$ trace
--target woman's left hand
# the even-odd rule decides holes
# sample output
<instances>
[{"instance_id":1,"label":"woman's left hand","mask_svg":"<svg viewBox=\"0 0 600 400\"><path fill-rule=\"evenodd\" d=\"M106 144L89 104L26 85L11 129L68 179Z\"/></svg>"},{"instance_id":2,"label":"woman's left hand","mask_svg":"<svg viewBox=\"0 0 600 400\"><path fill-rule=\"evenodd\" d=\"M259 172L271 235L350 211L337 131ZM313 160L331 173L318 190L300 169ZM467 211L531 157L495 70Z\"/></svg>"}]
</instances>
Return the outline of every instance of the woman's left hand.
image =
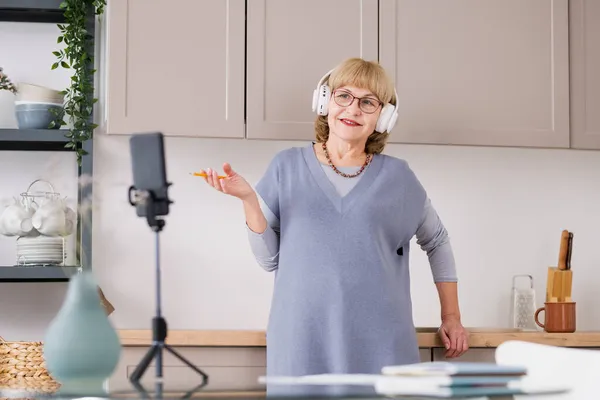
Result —
<instances>
[{"instance_id":1,"label":"woman's left hand","mask_svg":"<svg viewBox=\"0 0 600 400\"><path fill-rule=\"evenodd\" d=\"M438 331L440 337L446 348L446 358L453 358L458 357L465 353L468 349L468 333L461 323L459 319L455 318L449 318L442 321L442 323Z\"/></svg>"}]
</instances>

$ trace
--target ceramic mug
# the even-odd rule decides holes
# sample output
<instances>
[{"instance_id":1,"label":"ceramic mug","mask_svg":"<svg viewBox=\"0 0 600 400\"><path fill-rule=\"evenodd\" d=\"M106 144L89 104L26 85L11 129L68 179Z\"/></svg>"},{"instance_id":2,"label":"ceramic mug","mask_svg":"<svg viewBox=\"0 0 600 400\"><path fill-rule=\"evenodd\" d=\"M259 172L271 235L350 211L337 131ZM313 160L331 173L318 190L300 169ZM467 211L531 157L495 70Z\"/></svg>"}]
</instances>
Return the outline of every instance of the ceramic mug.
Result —
<instances>
[{"instance_id":1,"label":"ceramic mug","mask_svg":"<svg viewBox=\"0 0 600 400\"><path fill-rule=\"evenodd\" d=\"M66 205L65 201L60 199L46 199L35 212L32 218L32 225L37 231L46 236L68 236L74 232L76 225L76 213Z\"/></svg>"},{"instance_id":2,"label":"ceramic mug","mask_svg":"<svg viewBox=\"0 0 600 400\"><path fill-rule=\"evenodd\" d=\"M66 221L65 211L59 201L53 200L46 200L36 211L32 219L33 225L41 234L49 236L54 236L60 234L65 229Z\"/></svg>"},{"instance_id":3,"label":"ceramic mug","mask_svg":"<svg viewBox=\"0 0 600 400\"><path fill-rule=\"evenodd\" d=\"M32 216L35 210L28 205L24 205L15 199L14 202L4 209L0 218L0 228L2 234L8 236L24 236L33 230L32 220Z\"/></svg>"},{"instance_id":4,"label":"ceramic mug","mask_svg":"<svg viewBox=\"0 0 600 400\"><path fill-rule=\"evenodd\" d=\"M536 324L544 329L547 333L571 333L576 331L576 302L544 302L545 306L536 310L534 317ZM541 323L538 319L540 312L544 311L544 323Z\"/></svg>"}]
</instances>

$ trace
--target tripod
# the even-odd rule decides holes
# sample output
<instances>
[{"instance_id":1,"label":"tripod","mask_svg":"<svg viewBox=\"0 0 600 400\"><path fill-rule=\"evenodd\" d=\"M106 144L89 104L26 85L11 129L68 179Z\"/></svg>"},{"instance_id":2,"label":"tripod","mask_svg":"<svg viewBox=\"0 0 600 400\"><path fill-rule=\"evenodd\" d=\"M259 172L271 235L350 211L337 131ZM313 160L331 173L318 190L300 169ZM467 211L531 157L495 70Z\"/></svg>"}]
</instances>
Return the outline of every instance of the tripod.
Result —
<instances>
[{"instance_id":1,"label":"tripod","mask_svg":"<svg viewBox=\"0 0 600 400\"><path fill-rule=\"evenodd\" d=\"M162 382L163 374L163 348L200 375L202 376L202 386L206 384L208 377L204 372L195 366L176 351L169 345L165 343L168 332L167 323L165 319L162 315L161 307L160 244L159 240L161 232L165 225L165 220L156 218L157 213L156 211L161 205L157 200L155 194L151 191L145 191L141 193L142 195L142 201L145 202L146 217L149 225L155 233L156 271L156 314L152 321L153 340L151 346L130 377L130 381L136 385L139 385L139 381L154 358L156 358L156 376L157 380ZM129 189L129 201L131 205L137 205L137 201L132 200L131 193L136 190L132 185Z\"/></svg>"}]
</instances>

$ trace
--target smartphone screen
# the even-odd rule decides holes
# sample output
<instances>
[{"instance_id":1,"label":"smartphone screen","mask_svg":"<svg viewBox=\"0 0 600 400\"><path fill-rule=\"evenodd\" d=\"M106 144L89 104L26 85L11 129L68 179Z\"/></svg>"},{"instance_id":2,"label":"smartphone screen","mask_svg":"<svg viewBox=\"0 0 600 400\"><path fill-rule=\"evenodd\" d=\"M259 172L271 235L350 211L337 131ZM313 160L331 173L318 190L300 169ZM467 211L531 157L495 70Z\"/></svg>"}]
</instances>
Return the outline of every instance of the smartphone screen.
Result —
<instances>
[{"instance_id":1,"label":"smartphone screen","mask_svg":"<svg viewBox=\"0 0 600 400\"><path fill-rule=\"evenodd\" d=\"M134 134L130 139L130 149L133 177L133 185L138 192L147 192L149 196L153 199L154 216L167 215L169 211L168 186L170 185L167 181L164 148L164 137L162 133L158 132L146 133ZM138 216L147 216L147 206L144 201L136 205L136 211Z\"/></svg>"}]
</instances>

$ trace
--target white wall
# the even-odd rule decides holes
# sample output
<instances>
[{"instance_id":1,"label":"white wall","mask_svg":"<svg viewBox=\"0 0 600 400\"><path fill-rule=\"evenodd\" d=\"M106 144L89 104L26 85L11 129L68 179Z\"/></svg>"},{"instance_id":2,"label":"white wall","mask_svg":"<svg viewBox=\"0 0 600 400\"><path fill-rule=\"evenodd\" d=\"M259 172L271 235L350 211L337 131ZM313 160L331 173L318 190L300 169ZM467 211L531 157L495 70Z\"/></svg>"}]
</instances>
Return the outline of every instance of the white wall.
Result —
<instances>
[{"instance_id":1,"label":"white wall","mask_svg":"<svg viewBox=\"0 0 600 400\"><path fill-rule=\"evenodd\" d=\"M569 229L575 233L573 264L574 278L573 295L578 304L578 330L600 330L600 313L594 292L600 279L600 254L595 251L600 214L595 206L600 203L600 152L527 149L401 145L390 145L386 152L408 160L427 189L451 236L460 275L460 298L464 324L468 326L507 327L510 302L511 280L514 274L534 275L538 306L542 304L545 291L546 267L556 264L561 229ZM208 167L219 168L226 160L252 183L257 181L274 153L289 146L306 144L299 142L167 138L168 179L174 183L170 193L175 202L161 238L164 301L164 311L171 329L265 329L273 277L255 264L247 242L242 210L238 201L211 190L198 178L189 177L189 172ZM117 307L112 319L118 328L149 329L154 307L154 237L144 220L137 217L126 199L131 180L128 137L98 135L95 139L95 191L93 268L107 297ZM61 304L65 284L0 284L0 335L15 340L41 338L47 324ZM0 45L0 52L7 74L26 57L42 54L31 79L46 79L45 65L52 63L33 43L53 45L56 32L41 26L27 27L28 36L12 36L8 53L4 39ZM416 325L434 326L439 323L439 305L424 252L411 253L412 283ZM32 176L44 173L52 157L30 157L24 168L22 154L3 153L0 162L3 166L1 191L26 184ZM55 180L68 191L74 179L70 159L53 168ZM0 238L2 263L12 258L6 238ZM11 124L12 115L2 112L0 126ZM15 30L0 22L0 36ZM0 109L5 109L7 100L0 96ZM22 166L15 172L7 172L15 163ZM64 77L56 76L56 84L60 85Z\"/></svg>"}]
</instances>

